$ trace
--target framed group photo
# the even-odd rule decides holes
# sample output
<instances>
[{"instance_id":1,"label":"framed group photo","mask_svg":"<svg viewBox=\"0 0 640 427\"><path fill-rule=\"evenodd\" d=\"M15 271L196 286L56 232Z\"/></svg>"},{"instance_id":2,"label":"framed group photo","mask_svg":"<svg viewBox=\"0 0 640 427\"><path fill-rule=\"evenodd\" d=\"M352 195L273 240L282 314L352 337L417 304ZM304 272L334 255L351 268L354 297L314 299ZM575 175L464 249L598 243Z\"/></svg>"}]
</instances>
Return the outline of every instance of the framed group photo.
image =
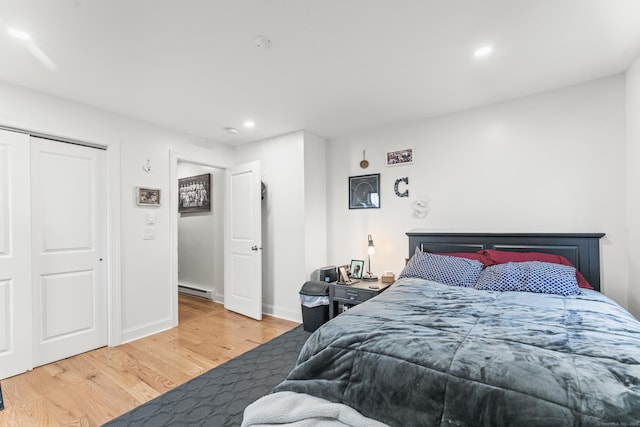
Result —
<instances>
[{"instance_id":1,"label":"framed group photo","mask_svg":"<svg viewBox=\"0 0 640 427\"><path fill-rule=\"evenodd\" d=\"M370 175L365 175L349 177L349 209L357 209L380 208L380 174L372 174Z\"/></svg>"},{"instance_id":2,"label":"framed group photo","mask_svg":"<svg viewBox=\"0 0 640 427\"><path fill-rule=\"evenodd\" d=\"M211 211L211 206L210 200L211 194L211 174L208 173L200 175L182 178L179 179L178 188L179 192L178 196L179 204L178 212L183 213Z\"/></svg>"}]
</instances>

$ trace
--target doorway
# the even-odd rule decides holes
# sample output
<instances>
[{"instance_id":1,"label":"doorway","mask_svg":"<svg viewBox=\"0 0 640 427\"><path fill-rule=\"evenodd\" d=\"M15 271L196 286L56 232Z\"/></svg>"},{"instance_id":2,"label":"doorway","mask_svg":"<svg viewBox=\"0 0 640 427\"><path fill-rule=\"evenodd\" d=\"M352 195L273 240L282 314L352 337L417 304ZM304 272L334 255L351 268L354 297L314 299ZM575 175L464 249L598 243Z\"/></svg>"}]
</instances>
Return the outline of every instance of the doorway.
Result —
<instances>
[{"instance_id":1,"label":"doorway","mask_svg":"<svg viewBox=\"0 0 640 427\"><path fill-rule=\"evenodd\" d=\"M178 166L188 168L202 167L225 171L224 161L217 165L215 156L204 151L198 154L184 154L171 150L170 155L170 212L171 254L171 282L172 286L171 297L171 304L172 308L171 321L172 326L177 326L179 322L179 305L178 301L179 289L179 255L180 251L178 247L179 235L178 228L181 217L179 211L179 197ZM214 256L219 259L208 260L208 264L213 264L213 268L222 275L222 267L216 268L223 265L222 234L216 236L195 236L193 240L197 242L207 238L212 241L218 241L219 246ZM218 219L218 215L223 215L223 200L218 201L218 197L214 195L211 205L212 218ZM220 298L215 287L210 299L215 300ZM215 185L224 185L223 181ZM200 291L198 296L203 296ZM214 227L214 232L218 228ZM186 267L182 267L183 272ZM218 227L222 227L221 223Z\"/></svg>"},{"instance_id":2,"label":"doorway","mask_svg":"<svg viewBox=\"0 0 640 427\"><path fill-rule=\"evenodd\" d=\"M178 160L177 165L178 192L179 196L177 237L178 249L178 292L205 298L217 302L222 302L224 274L223 254L223 213L224 169Z\"/></svg>"},{"instance_id":3,"label":"doorway","mask_svg":"<svg viewBox=\"0 0 640 427\"><path fill-rule=\"evenodd\" d=\"M179 321L178 313L179 275L179 270L184 274L184 267L179 265L179 235L178 228L181 215L178 211L179 207L179 193L178 170L179 164L190 164L195 167L213 168L219 179L213 179L219 191L214 188L214 198L211 209L215 223L214 230L218 230L217 234L206 236L214 242L215 251L212 259L205 257L203 263L212 264L218 267L213 274L215 278L212 299L217 302L223 302L226 286L229 281L225 274L226 271L236 271L237 269L228 270L225 265L229 254L227 251L229 234L228 230L234 228L228 222L232 204L228 197L229 173L232 160L227 158L227 166L222 161L218 165L211 154L203 152L199 158L194 155L183 155L171 150L170 155L170 168L171 194L176 196L170 198L170 224L172 240L171 245L172 260L171 265L172 299L172 311L171 322L172 326L177 326ZM252 179L251 192L257 200L257 207L260 207L261 191L259 178L256 182ZM261 295L262 289L262 274L256 274L253 285L257 290L251 294ZM257 241L249 244L253 257L261 256L261 242ZM200 240L203 236L199 235L185 244L191 245ZM260 228L262 223L258 222L256 230ZM260 306L262 301L259 297ZM257 172L258 177L262 176Z\"/></svg>"}]
</instances>

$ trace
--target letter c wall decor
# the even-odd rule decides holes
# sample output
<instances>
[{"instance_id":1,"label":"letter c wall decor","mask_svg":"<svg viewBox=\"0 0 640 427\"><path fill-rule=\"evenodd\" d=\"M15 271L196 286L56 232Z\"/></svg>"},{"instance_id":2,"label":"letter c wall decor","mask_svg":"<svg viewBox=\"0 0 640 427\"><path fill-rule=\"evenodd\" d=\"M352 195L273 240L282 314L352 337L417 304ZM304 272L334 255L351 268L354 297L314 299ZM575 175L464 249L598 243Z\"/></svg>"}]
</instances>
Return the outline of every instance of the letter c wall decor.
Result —
<instances>
[{"instance_id":1,"label":"letter c wall decor","mask_svg":"<svg viewBox=\"0 0 640 427\"><path fill-rule=\"evenodd\" d=\"M399 185L402 181L403 182L408 185L409 181L408 177L404 177L402 178L398 178L395 182L394 187L394 191L397 197L408 197L409 195L409 191L407 188L404 192L400 193L399 189Z\"/></svg>"}]
</instances>

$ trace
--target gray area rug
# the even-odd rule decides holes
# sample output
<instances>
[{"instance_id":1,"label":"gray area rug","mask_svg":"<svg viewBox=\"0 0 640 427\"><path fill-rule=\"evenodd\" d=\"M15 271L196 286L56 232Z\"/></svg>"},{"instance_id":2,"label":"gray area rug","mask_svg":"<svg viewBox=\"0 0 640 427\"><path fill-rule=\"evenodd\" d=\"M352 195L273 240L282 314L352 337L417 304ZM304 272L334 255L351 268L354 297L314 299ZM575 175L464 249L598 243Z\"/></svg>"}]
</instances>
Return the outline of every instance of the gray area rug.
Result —
<instances>
[{"instance_id":1,"label":"gray area rug","mask_svg":"<svg viewBox=\"0 0 640 427\"><path fill-rule=\"evenodd\" d=\"M241 424L244 408L257 399L271 392L273 387L283 381L294 366L300 349L311 333L304 331L302 325L203 374L105 424L110 427L123 426L237 426Z\"/></svg>"}]
</instances>

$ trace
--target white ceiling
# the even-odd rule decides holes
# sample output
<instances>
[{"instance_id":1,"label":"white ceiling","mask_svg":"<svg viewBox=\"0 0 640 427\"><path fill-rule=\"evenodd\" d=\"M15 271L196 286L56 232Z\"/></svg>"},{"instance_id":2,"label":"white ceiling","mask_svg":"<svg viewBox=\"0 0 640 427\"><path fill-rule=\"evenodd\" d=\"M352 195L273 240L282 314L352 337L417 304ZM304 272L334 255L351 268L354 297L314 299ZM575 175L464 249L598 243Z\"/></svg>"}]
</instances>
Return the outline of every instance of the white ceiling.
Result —
<instances>
[{"instance_id":1,"label":"white ceiling","mask_svg":"<svg viewBox=\"0 0 640 427\"><path fill-rule=\"evenodd\" d=\"M221 142L236 144L305 129L329 139L363 129L438 115L575 84L623 72L640 54L640 0L0 0L0 80L34 89ZM4 30L11 26L31 33L32 43L20 42ZM472 52L487 42L494 46L494 54L478 61ZM271 49L261 50L254 45L255 36L268 36L272 41ZM39 49L55 64L55 70L46 67L33 53ZM253 130L243 129L242 122L249 117L257 123ZM239 128L237 136L223 130L228 126Z\"/></svg>"}]
</instances>

